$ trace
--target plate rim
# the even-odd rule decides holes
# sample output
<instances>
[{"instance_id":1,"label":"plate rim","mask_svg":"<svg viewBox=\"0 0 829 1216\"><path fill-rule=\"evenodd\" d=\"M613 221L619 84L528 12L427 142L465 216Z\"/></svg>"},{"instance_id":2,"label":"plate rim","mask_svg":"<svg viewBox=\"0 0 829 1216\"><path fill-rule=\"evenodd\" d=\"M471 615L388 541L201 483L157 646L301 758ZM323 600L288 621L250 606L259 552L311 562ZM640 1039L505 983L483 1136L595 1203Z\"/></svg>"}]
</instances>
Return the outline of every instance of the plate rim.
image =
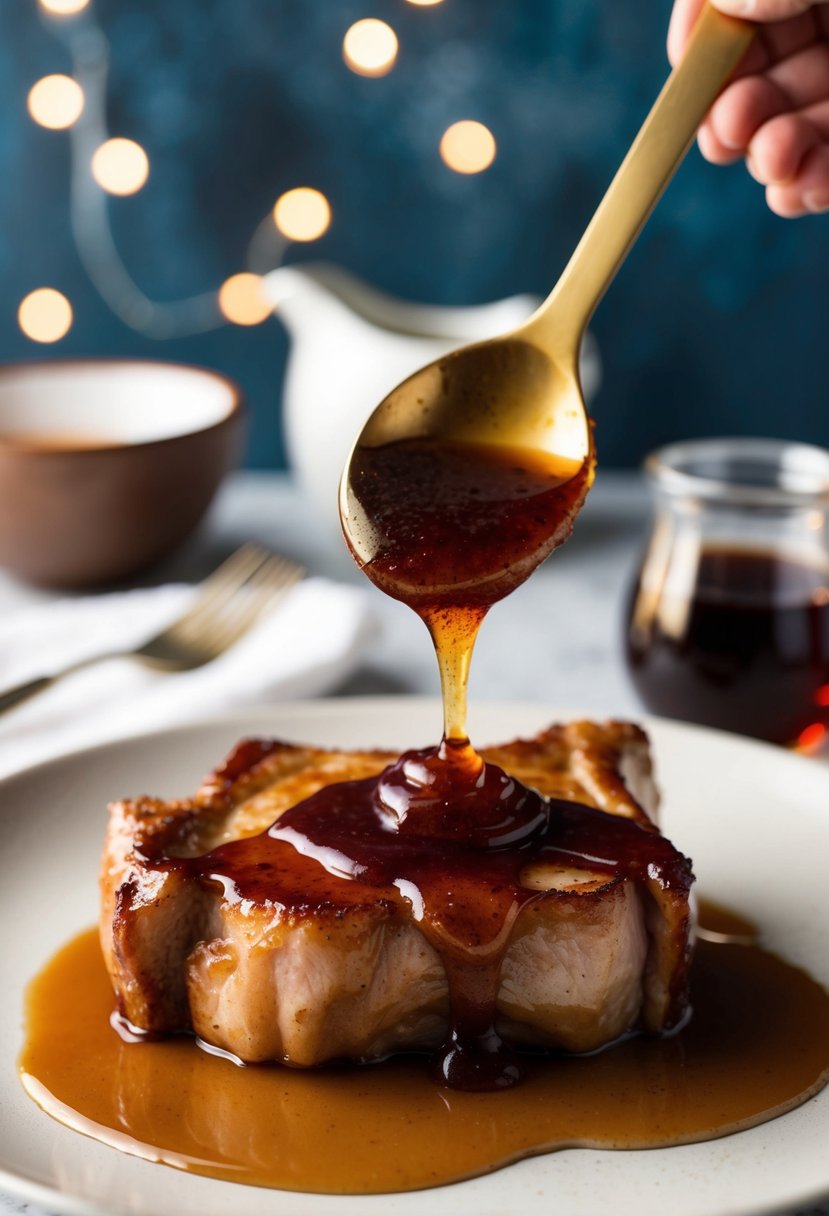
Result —
<instances>
[{"instance_id":1,"label":"plate rim","mask_svg":"<svg viewBox=\"0 0 829 1216\"><path fill-rule=\"evenodd\" d=\"M389 706L409 705L418 708L434 709L438 730L441 722L441 702L440 697L426 694L361 694L341 696L325 696L273 702L258 702L251 705L198 716L183 722L108 737L100 743L71 746L0 776L0 795L11 784L70 759L89 757L126 745L183 734L192 734L204 729L244 722L256 715L281 714L295 710L302 714L321 712L333 706L378 712ZM507 713L551 715L551 720L625 722L637 723L647 732L651 726L669 733L690 734L699 738L712 737L768 756L772 754L785 764L794 763L805 773L824 770L829 780L829 753L825 760L735 732L647 713L605 716L584 708L553 705L543 700L506 700L487 698L473 701L469 715Z\"/></svg>"}]
</instances>

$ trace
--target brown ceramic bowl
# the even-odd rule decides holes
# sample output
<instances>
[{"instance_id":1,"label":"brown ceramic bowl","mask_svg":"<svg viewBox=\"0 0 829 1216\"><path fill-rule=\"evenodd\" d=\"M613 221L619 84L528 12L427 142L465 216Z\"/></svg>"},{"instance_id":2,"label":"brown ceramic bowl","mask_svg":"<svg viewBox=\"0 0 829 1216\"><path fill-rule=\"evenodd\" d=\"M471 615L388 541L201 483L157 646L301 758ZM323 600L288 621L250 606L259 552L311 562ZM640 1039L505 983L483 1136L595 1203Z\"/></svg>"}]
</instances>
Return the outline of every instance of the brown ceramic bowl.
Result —
<instances>
[{"instance_id":1,"label":"brown ceramic bowl","mask_svg":"<svg viewBox=\"0 0 829 1216\"><path fill-rule=\"evenodd\" d=\"M221 480L239 458L243 431L243 407L240 389L224 376L209 370L159 361L123 359L78 360L0 366L0 565L35 584L75 589L125 578L157 561L187 537L202 517Z\"/></svg>"}]
</instances>

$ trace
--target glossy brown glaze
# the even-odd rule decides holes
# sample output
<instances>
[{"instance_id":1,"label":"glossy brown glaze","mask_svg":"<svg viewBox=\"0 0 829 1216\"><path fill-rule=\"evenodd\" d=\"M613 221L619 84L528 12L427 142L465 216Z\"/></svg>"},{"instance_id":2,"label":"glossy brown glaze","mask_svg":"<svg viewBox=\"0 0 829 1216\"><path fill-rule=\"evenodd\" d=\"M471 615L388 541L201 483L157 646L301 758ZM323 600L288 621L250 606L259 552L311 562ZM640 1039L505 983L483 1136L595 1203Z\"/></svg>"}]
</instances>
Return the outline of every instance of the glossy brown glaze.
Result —
<instances>
[{"instance_id":1,"label":"glossy brown glaze","mask_svg":"<svg viewBox=\"0 0 829 1216\"><path fill-rule=\"evenodd\" d=\"M517 916L527 904L555 894L522 885L522 870L531 865L565 866L607 876L608 882L631 879L656 905L663 890L686 898L694 878L688 861L655 830L577 803L543 798L491 764L485 764L469 745L444 744L440 749L407 753L377 777L329 785L286 812L266 832L224 844L202 857L172 858L145 850L143 861L163 871L176 870L203 886L218 886L227 902L288 909L292 917L319 923L346 910L384 906L401 921L413 921L439 954L450 985L450 1033L436 1060L439 1079L457 1089L503 1088L520 1079L520 1059L507 1050L495 1030L496 1004L502 960ZM686 1015L685 969L674 975L676 986L662 1029L669 1031Z\"/></svg>"},{"instance_id":2,"label":"glossy brown glaze","mask_svg":"<svg viewBox=\"0 0 829 1216\"><path fill-rule=\"evenodd\" d=\"M468 1089L499 1088L515 1083L521 1071L495 1031L495 1005L502 961L514 921L523 906L540 895L520 885L522 867L573 847L583 856L607 852L607 874L615 876L635 854L635 878L666 873L652 858L654 851L671 850L671 880L691 885L690 868L668 845L639 828L624 825L637 841L618 843L602 835L604 816L583 808L551 803L477 756L465 735L466 682L470 657L480 623L489 607L520 584L568 533L593 477L592 459L576 465L540 452L424 438L357 449L351 460L348 504L349 542L361 567L380 588L417 610L432 634L441 671L444 699L444 743L433 751L407 754L377 779L331 786L286 813L267 833L223 846L205 858L175 861L148 857L160 866L182 868L202 882L219 883L226 898L279 905L295 916L379 904L398 909L401 919L413 919L439 954L450 984L450 1034L439 1059L439 1075L447 1084Z\"/></svg>"},{"instance_id":3,"label":"glossy brown glaze","mask_svg":"<svg viewBox=\"0 0 829 1216\"><path fill-rule=\"evenodd\" d=\"M349 518L350 529L357 528L359 549L354 552L365 573L382 589L419 610L466 605L486 608L518 586L570 531L573 518L589 483L590 469L537 451L415 438L377 447L359 447L351 461L351 488L365 525L365 535L353 513Z\"/></svg>"},{"instance_id":4,"label":"glossy brown glaze","mask_svg":"<svg viewBox=\"0 0 829 1216\"><path fill-rule=\"evenodd\" d=\"M825 1083L829 1069L829 997L807 974L756 946L699 944L692 972L693 1020L673 1037L654 1041L636 1038L592 1057L533 1057L523 1086L497 1094L449 1092L434 1086L423 1060L399 1059L369 1068L300 1072L277 1067L240 1067L199 1050L189 1038L126 1045L110 1028L111 991L94 930L68 944L32 983L28 995L26 1041L20 1062L23 1081L32 1097L57 1120L124 1151L189 1171L229 1180L310 1192L373 1193L427 1188L489 1171L522 1157L575 1145L619 1149L656 1147L716 1137L769 1119L801 1103ZM721 913L713 924L734 928Z\"/></svg>"},{"instance_id":5,"label":"glossy brown glaze","mask_svg":"<svg viewBox=\"0 0 829 1216\"><path fill-rule=\"evenodd\" d=\"M784 744L795 744L808 732L819 737L829 728L829 569L788 559L776 553L711 547L702 552L687 604L662 597L655 599L655 611L629 632L628 659L634 682L646 706L655 713L690 720ZM637 604L646 600L638 591Z\"/></svg>"}]
</instances>

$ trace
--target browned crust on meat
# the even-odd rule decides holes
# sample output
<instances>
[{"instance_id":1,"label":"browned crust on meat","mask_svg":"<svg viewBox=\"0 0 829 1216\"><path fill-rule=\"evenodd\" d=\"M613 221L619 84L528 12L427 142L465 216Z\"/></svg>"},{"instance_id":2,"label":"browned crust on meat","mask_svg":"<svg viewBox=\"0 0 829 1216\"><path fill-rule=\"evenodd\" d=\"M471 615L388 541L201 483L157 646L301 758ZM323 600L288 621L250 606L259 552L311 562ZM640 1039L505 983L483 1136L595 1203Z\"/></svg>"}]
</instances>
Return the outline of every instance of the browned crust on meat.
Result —
<instances>
[{"instance_id":1,"label":"browned crust on meat","mask_svg":"<svg viewBox=\"0 0 829 1216\"><path fill-rule=\"evenodd\" d=\"M330 783L375 776L397 756L384 750L344 752L262 738L239 742L226 760L206 777L192 798L168 802L146 797L113 803L101 869L101 942L121 1013L134 1025L148 1031L180 1030L192 1027L187 990L188 960L221 945L221 928L216 915L217 896L188 881L180 870L164 871L147 864L146 858L198 856L222 843L261 832L286 810ZM653 784L647 737L640 728L628 722L576 722L551 726L532 739L519 739L483 750L485 757L546 796L580 802L655 830L656 792ZM689 932L687 897L655 890L642 893L652 946L647 956L641 1020L649 1031L670 1028L684 1011ZM587 916L591 899L598 905L606 881L565 896ZM379 907L369 911L367 924L382 922L387 913ZM564 892L550 892L561 901Z\"/></svg>"}]
</instances>

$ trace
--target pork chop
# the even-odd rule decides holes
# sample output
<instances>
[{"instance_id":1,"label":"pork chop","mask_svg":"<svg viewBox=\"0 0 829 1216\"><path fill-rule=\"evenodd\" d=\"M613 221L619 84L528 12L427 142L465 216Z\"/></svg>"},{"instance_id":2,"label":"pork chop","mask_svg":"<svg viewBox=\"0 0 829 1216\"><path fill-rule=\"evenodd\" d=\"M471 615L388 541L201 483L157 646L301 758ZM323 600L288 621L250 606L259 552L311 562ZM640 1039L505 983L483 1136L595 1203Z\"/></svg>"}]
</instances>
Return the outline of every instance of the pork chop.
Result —
<instances>
[{"instance_id":1,"label":"pork chop","mask_svg":"<svg viewBox=\"0 0 829 1216\"><path fill-rule=\"evenodd\" d=\"M101 941L121 1017L135 1031L157 1034L189 1031L246 1062L279 1061L301 1067L338 1059L372 1060L400 1050L436 1048L447 1036L449 1000L446 959L413 917L357 879L343 879L339 900L314 899L314 865L306 859L307 884L287 902L262 877L247 891L230 880L224 864L229 854L262 837L281 816L327 786L373 777L396 758L382 751L342 752L269 740L243 741L190 799L168 802L146 797L112 804L101 869ZM660 858L636 872L614 872L588 855L528 860L519 880L533 896L510 922L497 985L496 1028L509 1043L542 1045L573 1052L592 1051L635 1029L655 1034L675 1029L687 1012L690 866L657 831L657 800L646 736L634 724L578 722L549 728L534 738L485 749L484 758L549 798L586 807L600 837L604 826L615 834L611 852L633 843Z\"/></svg>"}]
</instances>

